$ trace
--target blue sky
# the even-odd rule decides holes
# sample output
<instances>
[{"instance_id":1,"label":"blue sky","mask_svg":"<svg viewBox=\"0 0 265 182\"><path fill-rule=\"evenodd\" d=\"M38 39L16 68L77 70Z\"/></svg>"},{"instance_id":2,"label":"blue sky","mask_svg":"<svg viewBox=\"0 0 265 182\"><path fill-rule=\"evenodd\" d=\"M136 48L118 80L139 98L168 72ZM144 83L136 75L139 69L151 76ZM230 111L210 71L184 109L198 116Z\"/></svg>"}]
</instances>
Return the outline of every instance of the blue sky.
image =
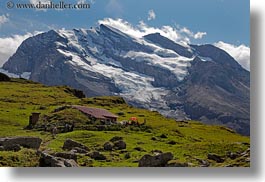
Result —
<instances>
[{"instance_id":1,"label":"blue sky","mask_svg":"<svg viewBox=\"0 0 265 182\"><path fill-rule=\"evenodd\" d=\"M249 45L249 36L250 32L249 27L250 20L249 15L249 0L95 0L90 9L84 10L66 10L60 11L56 10L40 11L25 9L21 10L17 9L10 10L5 7L8 0L1 0L1 4L0 15L6 15L9 21L4 24L0 25L1 37L9 36L12 34L24 34L28 32L43 31L53 28L64 28L68 29L77 28L88 28L96 25L97 21L106 17L113 18L122 18L135 26L141 20L150 26L159 27L165 25L185 27L194 32L205 32L208 34L201 39L191 41L194 43L212 43L222 41L237 45L242 44ZM149 10L153 10L157 18L150 21L147 20ZM28 2L31 0L13 0L13 2ZM77 2L72 0L65 0L65 2Z\"/></svg>"}]
</instances>

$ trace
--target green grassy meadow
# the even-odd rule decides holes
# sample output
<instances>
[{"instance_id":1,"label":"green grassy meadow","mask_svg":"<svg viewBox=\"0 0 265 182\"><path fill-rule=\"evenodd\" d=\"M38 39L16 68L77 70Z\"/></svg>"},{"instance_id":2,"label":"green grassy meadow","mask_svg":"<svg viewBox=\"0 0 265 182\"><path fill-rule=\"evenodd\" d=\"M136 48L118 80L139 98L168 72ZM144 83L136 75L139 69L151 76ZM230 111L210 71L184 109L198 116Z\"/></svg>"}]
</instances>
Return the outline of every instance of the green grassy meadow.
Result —
<instances>
[{"instance_id":1,"label":"green grassy meadow","mask_svg":"<svg viewBox=\"0 0 265 182\"><path fill-rule=\"evenodd\" d=\"M101 161L96 161L87 156L81 155L78 156L78 162L80 166L107 167L137 167L139 159L146 154L152 154L152 150L160 150L164 152L172 152L175 160L182 162L191 163L194 167L199 166L198 159L206 159L208 153L214 153L220 155L224 155L228 152L242 152L248 148L250 143L250 137L242 136L222 126L214 126L202 124L198 121L188 121L187 123L177 122L175 120L166 118L156 112L135 108L126 104L121 97L108 97L86 98L80 99L65 91L66 87L51 87L21 79L12 79L12 82L0 82L0 137L15 136L35 136L40 137L43 141L40 150L45 150L52 153L62 151L62 147L65 139L69 138L80 142L84 144L92 151L99 151L107 157L107 160ZM81 129L77 129L72 132L58 134L53 140L51 133L37 130L26 130L24 129L28 124L29 117L32 112L41 112L41 120L45 116L49 116L53 122L68 121L74 121L85 125L88 118L78 111L71 109L54 113L54 109L68 105L80 105L107 109L114 114L119 115L118 121L128 120L131 117L137 117L140 123L146 122L148 129L142 130L138 128L129 127L123 128L119 131L94 131ZM34 151L27 149L23 149L18 152L12 152L0 151L0 166L37 166L38 156ZM103 151L103 144L115 136L119 136L123 138L127 145L126 151L119 150L115 151ZM246 163L239 160L232 160L227 158L222 164L211 161L211 166L217 167L232 164L239 166L249 166L251 163ZM125 153L130 153L130 158L125 158ZM160 137L164 135L167 137Z\"/></svg>"}]
</instances>

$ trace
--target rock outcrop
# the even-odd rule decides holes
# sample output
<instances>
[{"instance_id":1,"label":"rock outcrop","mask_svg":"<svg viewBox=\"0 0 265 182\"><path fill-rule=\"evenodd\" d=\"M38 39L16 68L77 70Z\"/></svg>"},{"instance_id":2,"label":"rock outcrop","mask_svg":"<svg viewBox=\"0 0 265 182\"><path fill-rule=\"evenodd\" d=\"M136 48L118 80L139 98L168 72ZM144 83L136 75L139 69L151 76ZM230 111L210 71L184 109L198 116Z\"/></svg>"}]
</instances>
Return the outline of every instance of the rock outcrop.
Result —
<instances>
[{"instance_id":1,"label":"rock outcrop","mask_svg":"<svg viewBox=\"0 0 265 182\"><path fill-rule=\"evenodd\" d=\"M114 142L123 140L123 138L118 136L114 136L114 137L110 139L110 142Z\"/></svg>"},{"instance_id":2,"label":"rock outcrop","mask_svg":"<svg viewBox=\"0 0 265 182\"><path fill-rule=\"evenodd\" d=\"M109 151L111 151L113 149L114 145L112 142L106 142L103 146L104 150Z\"/></svg>"},{"instance_id":3,"label":"rock outcrop","mask_svg":"<svg viewBox=\"0 0 265 182\"><path fill-rule=\"evenodd\" d=\"M166 167L168 162L173 159L173 154L169 152L165 153L161 153L157 155L153 156L152 156L148 154L144 155L139 161L139 162L138 166L141 167Z\"/></svg>"},{"instance_id":4,"label":"rock outcrop","mask_svg":"<svg viewBox=\"0 0 265 182\"><path fill-rule=\"evenodd\" d=\"M114 150L112 149L117 150L121 150L126 149L126 144L123 140L123 138L118 136L114 136L114 137L110 139L110 141L105 143L103 146L104 150L109 151Z\"/></svg>"},{"instance_id":5,"label":"rock outcrop","mask_svg":"<svg viewBox=\"0 0 265 182\"><path fill-rule=\"evenodd\" d=\"M39 167L79 167L79 166L75 160L71 159L67 159L60 157L56 157L44 152L41 152L40 154Z\"/></svg>"},{"instance_id":6,"label":"rock outcrop","mask_svg":"<svg viewBox=\"0 0 265 182\"><path fill-rule=\"evenodd\" d=\"M122 140L114 142L114 148L118 150L126 149L126 143L123 141Z\"/></svg>"},{"instance_id":7,"label":"rock outcrop","mask_svg":"<svg viewBox=\"0 0 265 182\"><path fill-rule=\"evenodd\" d=\"M20 146L22 147L34 149L38 150L40 146L42 141L40 138L36 137L8 137L6 138L0 138L0 146L3 146L3 149L6 150L19 150Z\"/></svg>"},{"instance_id":8,"label":"rock outcrop","mask_svg":"<svg viewBox=\"0 0 265 182\"><path fill-rule=\"evenodd\" d=\"M83 145L83 144L70 139L66 139L64 143L63 148L65 150L70 150L78 148L88 151L89 150L87 146Z\"/></svg>"},{"instance_id":9,"label":"rock outcrop","mask_svg":"<svg viewBox=\"0 0 265 182\"><path fill-rule=\"evenodd\" d=\"M77 161L77 155L75 153L71 153L70 151L70 153L62 152L57 152L59 153L55 153L54 156L57 157L64 158L65 159L69 159L70 160L71 159L75 161Z\"/></svg>"},{"instance_id":10,"label":"rock outcrop","mask_svg":"<svg viewBox=\"0 0 265 182\"><path fill-rule=\"evenodd\" d=\"M93 151L95 152L92 152L88 154L87 155L93 159L98 160L106 160L106 156L97 151Z\"/></svg>"},{"instance_id":11,"label":"rock outcrop","mask_svg":"<svg viewBox=\"0 0 265 182\"><path fill-rule=\"evenodd\" d=\"M88 153L88 150L87 150L83 148L75 147L73 148L72 148L70 152L75 153L84 154Z\"/></svg>"}]
</instances>

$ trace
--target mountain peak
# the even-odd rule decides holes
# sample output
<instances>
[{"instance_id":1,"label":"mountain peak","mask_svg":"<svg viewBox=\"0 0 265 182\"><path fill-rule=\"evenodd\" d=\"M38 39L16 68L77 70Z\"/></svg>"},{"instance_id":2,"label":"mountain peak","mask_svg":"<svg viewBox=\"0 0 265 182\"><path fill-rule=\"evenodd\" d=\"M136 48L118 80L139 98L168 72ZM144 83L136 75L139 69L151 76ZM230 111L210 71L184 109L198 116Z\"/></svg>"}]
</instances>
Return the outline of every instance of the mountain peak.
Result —
<instances>
[{"instance_id":1,"label":"mountain peak","mask_svg":"<svg viewBox=\"0 0 265 182\"><path fill-rule=\"evenodd\" d=\"M110 33L110 36L115 36L115 37L117 36L121 38L121 37L125 38L129 40L130 40L134 39L129 35L121 31L116 28L113 27L109 25L104 24L100 24L100 32L102 32L105 36L109 36ZM105 33L107 34L104 34Z\"/></svg>"},{"instance_id":2,"label":"mountain peak","mask_svg":"<svg viewBox=\"0 0 265 182\"><path fill-rule=\"evenodd\" d=\"M153 33L145 36L143 37L147 40L150 41L155 44L167 49L172 50L179 54L179 55L184 56L190 58L193 56L191 51L190 49L179 44L163 36L159 33Z\"/></svg>"},{"instance_id":3,"label":"mountain peak","mask_svg":"<svg viewBox=\"0 0 265 182\"><path fill-rule=\"evenodd\" d=\"M152 33L145 36L145 37L154 36L158 36L156 37L161 36L163 36L158 32L154 33Z\"/></svg>"},{"instance_id":4,"label":"mountain peak","mask_svg":"<svg viewBox=\"0 0 265 182\"><path fill-rule=\"evenodd\" d=\"M232 67L236 69L242 68L242 67L233 57L223 50L213 45L209 44L206 44L202 45L192 45L190 46L196 50L196 54L200 55L203 57L208 57L212 59L214 61L218 63L226 65Z\"/></svg>"}]
</instances>

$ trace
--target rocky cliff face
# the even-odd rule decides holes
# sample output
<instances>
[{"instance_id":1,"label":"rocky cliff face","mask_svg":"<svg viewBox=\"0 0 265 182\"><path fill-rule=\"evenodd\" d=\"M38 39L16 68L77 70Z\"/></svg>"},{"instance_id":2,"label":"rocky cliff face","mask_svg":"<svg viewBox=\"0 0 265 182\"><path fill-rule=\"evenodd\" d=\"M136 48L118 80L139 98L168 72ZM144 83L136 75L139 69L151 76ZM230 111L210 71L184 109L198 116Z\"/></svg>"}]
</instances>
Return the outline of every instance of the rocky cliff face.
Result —
<instances>
[{"instance_id":1,"label":"rocky cliff face","mask_svg":"<svg viewBox=\"0 0 265 182\"><path fill-rule=\"evenodd\" d=\"M30 71L30 79L49 85L67 85L84 91L87 96L116 95L121 95L130 103L136 106L156 110L167 116L179 119L196 119L207 123L222 124L230 127L243 134L249 135L250 105L249 99L250 83L250 73L245 70L226 52L211 45L180 45L158 34L152 34L139 38L135 38L106 25L101 26L87 30L82 29L50 31L30 38L24 41L13 56L2 67L12 73L21 74Z\"/></svg>"},{"instance_id":2,"label":"rocky cliff face","mask_svg":"<svg viewBox=\"0 0 265 182\"><path fill-rule=\"evenodd\" d=\"M185 92L184 96L180 96L180 100L183 100L185 113L187 113L192 119L201 120L207 123L224 124L229 127L234 129L239 132L249 135L249 117L250 109L249 105L250 101L249 79L249 73L241 69L238 71L234 71L233 67L229 65L225 65L214 61L210 62L202 62L199 58L195 58L192 65L189 70L189 75L187 76L187 80L183 86Z\"/></svg>"}]
</instances>

